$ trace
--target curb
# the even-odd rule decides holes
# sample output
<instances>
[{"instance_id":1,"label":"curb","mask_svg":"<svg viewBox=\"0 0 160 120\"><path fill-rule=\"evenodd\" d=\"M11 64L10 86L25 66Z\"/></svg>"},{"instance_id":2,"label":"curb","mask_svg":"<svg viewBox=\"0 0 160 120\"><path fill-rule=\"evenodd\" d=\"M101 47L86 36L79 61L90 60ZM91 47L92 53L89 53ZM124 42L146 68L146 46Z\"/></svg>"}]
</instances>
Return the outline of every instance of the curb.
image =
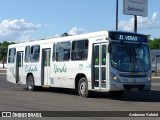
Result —
<instances>
[{"instance_id":1,"label":"curb","mask_svg":"<svg viewBox=\"0 0 160 120\"><path fill-rule=\"evenodd\" d=\"M160 77L150 77L154 79L155 79L159 78L160 80Z\"/></svg>"},{"instance_id":2,"label":"curb","mask_svg":"<svg viewBox=\"0 0 160 120\"><path fill-rule=\"evenodd\" d=\"M0 75L5 75L7 73L0 73Z\"/></svg>"},{"instance_id":3,"label":"curb","mask_svg":"<svg viewBox=\"0 0 160 120\"><path fill-rule=\"evenodd\" d=\"M6 74L7 70L6 72L6 69L0 69L0 74Z\"/></svg>"},{"instance_id":4,"label":"curb","mask_svg":"<svg viewBox=\"0 0 160 120\"><path fill-rule=\"evenodd\" d=\"M0 68L0 70L7 70L7 68Z\"/></svg>"}]
</instances>

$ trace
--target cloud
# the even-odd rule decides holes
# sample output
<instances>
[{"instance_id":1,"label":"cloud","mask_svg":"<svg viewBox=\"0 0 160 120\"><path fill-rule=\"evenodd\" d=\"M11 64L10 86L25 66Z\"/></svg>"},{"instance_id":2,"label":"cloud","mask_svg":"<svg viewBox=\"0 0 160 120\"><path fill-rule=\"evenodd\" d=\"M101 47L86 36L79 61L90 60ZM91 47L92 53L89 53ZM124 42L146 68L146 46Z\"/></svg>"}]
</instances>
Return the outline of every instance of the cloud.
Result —
<instances>
[{"instance_id":1,"label":"cloud","mask_svg":"<svg viewBox=\"0 0 160 120\"><path fill-rule=\"evenodd\" d=\"M151 18L138 16L137 19L137 25L138 29L142 30L140 29L146 29L158 26L160 26L160 21L158 19L158 15L159 13L158 12L154 12ZM134 18L131 18L131 19L127 21L125 20L123 20L119 22L119 28L123 30L129 31L133 31L134 29Z\"/></svg>"},{"instance_id":2,"label":"cloud","mask_svg":"<svg viewBox=\"0 0 160 120\"><path fill-rule=\"evenodd\" d=\"M155 23L159 24L158 17L158 12L154 12L152 16L152 20L154 24Z\"/></svg>"},{"instance_id":3,"label":"cloud","mask_svg":"<svg viewBox=\"0 0 160 120\"><path fill-rule=\"evenodd\" d=\"M28 34L29 34L41 27L43 27L43 25L41 24L36 24L29 22L24 19L16 19L12 20L4 20L1 22L0 23L0 40L5 41L3 40L14 41L21 38L27 38Z\"/></svg>"},{"instance_id":4,"label":"cloud","mask_svg":"<svg viewBox=\"0 0 160 120\"><path fill-rule=\"evenodd\" d=\"M76 27L72 27L68 32L68 35L75 35L82 34L84 30L80 28ZM56 34L55 33L54 38L61 37L63 35L61 34ZM49 37L47 38L51 38L53 37Z\"/></svg>"},{"instance_id":5,"label":"cloud","mask_svg":"<svg viewBox=\"0 0 160 120\"><path fill-rule=\"evenodd\" d=\"M70 31L69 29L69 33L68 31L69 35L73 35L82 34L83 33L83 29L81 29L77 27L73 27Z\"/></svg>"}]
</instances>

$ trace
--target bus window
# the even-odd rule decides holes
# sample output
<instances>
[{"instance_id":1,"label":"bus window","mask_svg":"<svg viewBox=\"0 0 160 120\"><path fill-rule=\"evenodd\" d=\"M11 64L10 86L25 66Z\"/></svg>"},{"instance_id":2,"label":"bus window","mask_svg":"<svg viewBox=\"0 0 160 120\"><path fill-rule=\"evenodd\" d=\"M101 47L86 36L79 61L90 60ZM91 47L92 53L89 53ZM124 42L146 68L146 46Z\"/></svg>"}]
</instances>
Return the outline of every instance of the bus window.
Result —
<instances>
[{"instance_id":1,"label":"bus window","mask_svg":"<svg viewBox=\"0 0 160 120\"><path fill-rule=\"evenodd\" d=\"M71 43L69 42L60 42L62 43L57 43L56 48L56 61L68 61L70 58L70 53Z\"/></svg>"},{"instance_id":2,"label":"bus window","mask_svg":"<svg viewBox=\"0 0 160 120\"><path fill-rule=\"evenodd\" d=\"M26 63L30 61L30 46L26 46L25 51L25 61Z\"/></svg>"},{"instance_id":3,"label":"bus window","mask_svg":"<svg viewBox=\"0 0 160 120\"><path fill-rule=\"evenodd\" d=\"M9 50L8 63L15 63L15 59L16 49L14 48L12 48L10 49Z\"/></svg>"},{"instance_id":4,"label":"bus window","mask_svg":"<svg viewBox=\"0 0 160 120\"><path fill-rule=\"evenodd\" d=\"M55 44L53 44L53 50L52 61L55 61Z\"/></svg>"},{"instance_id":5,"label":"bus window","mask_svg":"<svg viewBox=\"0 0 160 120\"><path fill-rule=\"evenodd\" d=\"M101 60L102 64L102 65L106 65L106 52L107 48L106 50L106 45L102 45L102 62Z\"/></svg>"},{"instance_id":6,"label":"bus window","mask_svg":"<svg viewBox=\"0 0 160 120\"><path fill-rule=\"evenodd\" d=\"M95 46L93 47L95 47L94 50L94 57L95 55L94 63L95 65L99 65L99 46L97 45Z\"/></svg>"},{"instance_id":7,"label":"bus window","mask_svg":"<svg viewBox=\"0 0 160 120\"><path fill-rule=\"evenodd\" d=\"M73 41L72 44L72 50L71 57L72 55L71 60L87 60L88 52L88 40L80 40L78 41Z\"/></svg>"},{"instance_id":8,"label":"bus window","mask_svg":"<svg viewBox=\"0 0 160 120\"><path fill-rule=\"evenodd\" d=\"M41 46L35 45L37 46L32 46L31 48L30 61L33 62L38 62L39 61L40 47Z\"/></svg>"}]
</instances>

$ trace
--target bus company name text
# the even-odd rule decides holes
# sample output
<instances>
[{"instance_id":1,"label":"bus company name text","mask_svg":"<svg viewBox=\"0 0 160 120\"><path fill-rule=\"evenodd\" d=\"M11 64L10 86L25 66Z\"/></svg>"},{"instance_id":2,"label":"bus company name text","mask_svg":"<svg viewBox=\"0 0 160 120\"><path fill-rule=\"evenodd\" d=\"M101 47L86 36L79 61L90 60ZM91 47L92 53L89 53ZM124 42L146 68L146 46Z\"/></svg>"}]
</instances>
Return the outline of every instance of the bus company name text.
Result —
<instances>
[{"instance_id":1,"label":"bus company name text","mask_svg":"<svg viewBox=\"0 0 160 120\"><path fill-rule=\"evenodd\" d=\"M33 72L38 71L38 67L35 65L36 66L29 65L31 66L27 65L25 67L25 72Z\"/></svg>"},{"instance_id":2,"label":"bus company name text","mask_svg":"<svg viewBox=\"0 0 160 120\"><path fill-rule=\"evenodd\" d=\"M67 71L67 69L64 63L63 67L58 67L55 63L54 65L54 72L57 73L64 73L62 72L66 73Z\"/></svg>"}]
</instances>

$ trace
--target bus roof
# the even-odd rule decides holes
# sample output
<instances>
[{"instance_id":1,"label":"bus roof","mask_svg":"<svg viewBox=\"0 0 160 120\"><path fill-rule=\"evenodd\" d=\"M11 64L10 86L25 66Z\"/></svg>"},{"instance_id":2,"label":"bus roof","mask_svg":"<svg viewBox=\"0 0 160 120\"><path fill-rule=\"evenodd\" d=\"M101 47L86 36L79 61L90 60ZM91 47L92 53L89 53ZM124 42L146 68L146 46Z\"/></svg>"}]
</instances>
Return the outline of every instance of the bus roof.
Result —
<instances>
[{"instance_id":1,"label":"bus roof","mask_svg":"<svg viewBox=\"0 0 160 120\"><path fill-rule=\"evenodd\" d=\"M109 36L109 33L118 33L116 34L120 33L127 34L125 33L130 34L143 35L141 34L131 32L123 31L97 31L99 32L95 32L82 34L71 36L65 36L52 38L40 40L31 41L27 42L20 43L9 45L9 48L16 47L20 47L30 45L37 45L49 43L58 42L63 42L73 40L79 40L95 37L106 36L107 38L112 36Z\"/></svg>"},{"instance_id":2,"label":"bus roof","mask_svg":"<svg viewBox=\"0 0 160 120\"><path fill-rule=\"evenodd\" d=\"M90 38L94 37L107 36L108 36L108 31L98 31L100 32L96 32L81 34L72 36L68 36L58 37L52 38L41 40L30 41L28 42L20 43L9 45L9 47L18 47L30 45L35 45L48 43L59 42L63 42L71 40L78 40Z\"/></svg>"}]
</instances>

